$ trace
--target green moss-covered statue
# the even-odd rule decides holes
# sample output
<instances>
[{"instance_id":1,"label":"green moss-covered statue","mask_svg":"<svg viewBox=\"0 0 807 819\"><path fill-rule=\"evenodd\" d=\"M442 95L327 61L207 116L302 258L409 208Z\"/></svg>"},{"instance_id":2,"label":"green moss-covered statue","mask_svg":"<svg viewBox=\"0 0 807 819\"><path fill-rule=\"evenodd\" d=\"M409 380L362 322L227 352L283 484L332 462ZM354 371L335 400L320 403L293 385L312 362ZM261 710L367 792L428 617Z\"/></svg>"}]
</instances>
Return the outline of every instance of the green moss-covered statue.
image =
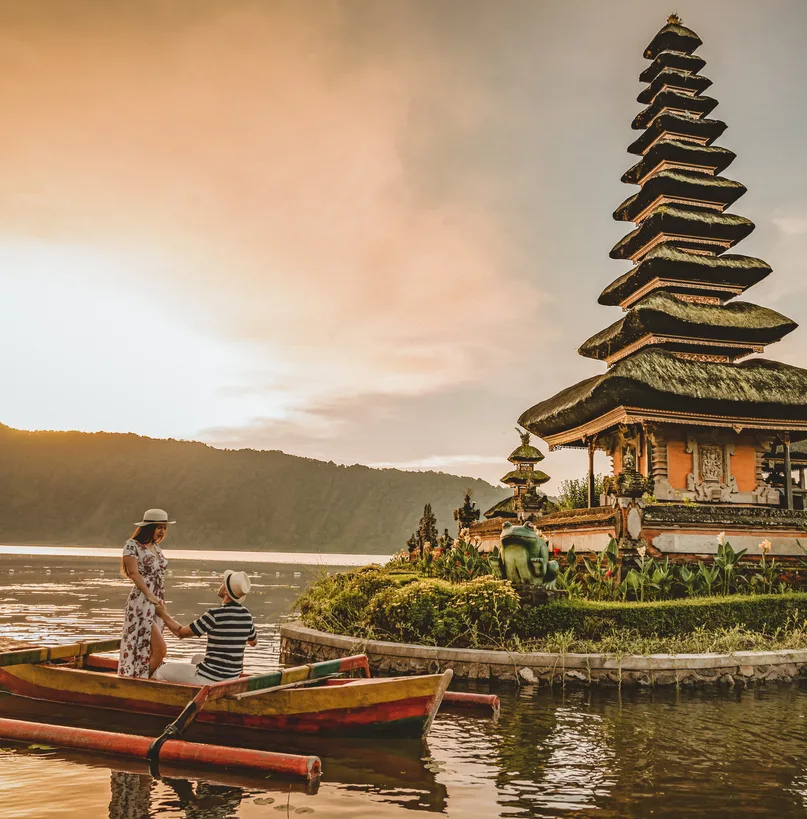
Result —
<instances>
[{"instance_id":1,"label":"green moss-covered statue","mask_svg":"<svg viewBox=\"0 0 807 819\"><path fill-rule=\"evenodd\" d=\"M538 585L548 589L555 587L559 567L557 561L549 559L548 545L530 525L517 525L508 521L503 524L501 536L501 549L494 549L490 559L495 572L501 577L509 580L515 584L523 584Z\"/></svg>"}]
</instances>

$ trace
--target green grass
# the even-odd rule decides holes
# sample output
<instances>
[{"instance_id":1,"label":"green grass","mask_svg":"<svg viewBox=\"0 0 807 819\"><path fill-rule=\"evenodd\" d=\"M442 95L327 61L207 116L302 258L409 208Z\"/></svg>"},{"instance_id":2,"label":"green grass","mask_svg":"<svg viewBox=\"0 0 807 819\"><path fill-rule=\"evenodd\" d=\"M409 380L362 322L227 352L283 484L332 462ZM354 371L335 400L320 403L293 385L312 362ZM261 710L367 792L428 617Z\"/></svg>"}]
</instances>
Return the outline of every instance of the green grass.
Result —
<instances>
[{"instance_id":1,"label":"green grass","mask_svg":"<svg viewBox=\"0 0 807 819\"><path fill-rule=\"evenodd\" d=\"M740 625L716 629L701 625L688 634L665 637L642 635L629 629L616 629L598 639L580 639L572 631L554 632L542 638L524 641L513 640L510 649L522 652L575 653L599 653L621 655L723 653L730 654L739 651L765 651L807 649L807 620L795 620L769 633L751 631Z\"/></svg>"}]
</instances>

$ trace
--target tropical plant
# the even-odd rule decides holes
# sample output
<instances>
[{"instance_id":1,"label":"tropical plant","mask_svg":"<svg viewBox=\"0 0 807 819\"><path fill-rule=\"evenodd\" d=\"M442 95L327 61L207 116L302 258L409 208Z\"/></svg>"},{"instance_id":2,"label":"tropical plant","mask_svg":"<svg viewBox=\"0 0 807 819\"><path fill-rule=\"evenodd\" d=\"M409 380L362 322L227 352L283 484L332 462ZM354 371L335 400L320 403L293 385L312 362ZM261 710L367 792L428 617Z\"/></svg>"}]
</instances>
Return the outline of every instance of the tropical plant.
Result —
<instances>
[{"instance_id":1,"label":"tropical plant","mask_svg":"<svg viewBox=\"0 0 807 819\"><path fill-rule=\"evenodd\" d=\"M712 596L720 577L720 569L715 565L708 565L699 561L698 566L698 581L699 587L705 594L705 596Z\"/></svg>"},{"instance_id":2,"label":"tropical plant","mask_svg":"<svg viewBox=\"0 0 807 819\"><path fill-rule=\"evenodd\" d=\"M698 592L698 569L693 570L689 566L683 565L679 569L678 574L679 580L684 589L686 597L695 597Z\"/></svg>"},{"instance_id":3,"label":"tropical plant","mask_svg":"<svg viewBox=\"0 0 807 819\"><path fill-rule=\"evenodd\" d=\"M567 592L570 597L577 597L582 596L584 590L584 586L579 573L578 566L578 557L573 545L566 553L566 567L559 571L556 582L556 587Z\"/></svg>"},{"instance_id":4,"label":"tropical plant","mask_svg":"<svg viewBox=\"0 0 807 819\"><path fill-rule=\"evenodd\" d=\"M417 568L425 575L439 578L456 583L469 581L482 576L492 575L492 569L490 561L487 555L480 553L479 549L481 542L480 538L471 539L468 530L464 529L457 540L452 542L450 547L444 550L427 551L422 560L417 564Z\"/></svg>"},{"instance_id":5,"label":"tropical plant","mask_svg":"<svg viewBox=\"0 0 807 819\"><path fill-rule=\"evenodd\" d=\"M672 595L672 591L677 579L677 572L676 567L669 564L669 558L665 557L663 562L653 560L651 580L652 599L669 599Z\"/></svg>"},{"instance_id":6,"label":"tropical plant","mask_svg":"<svg viewBox=\"0 0 807 819\"><path fill-rule=\"evenodd\" d=\"M771 542L768 540L764 540L758 545L762 553L759 565L759 572L755 574L751 577L751 587L761 589L761 592L768 594L774 593L774 585L780 570L774 557L767 561L767 556L771 548ZM784 583L780 583L779 588L784 587Z\"/></svg>"},{"instance_id":7,"label":"tropical plant","mask_svg":"<svg viewBox=\"0 0 807 819\"><path fill-rule=\"evenodd\" d=\"M589 599L602 600L613 599L618 586L618 543L612 538L608 545L603 551L596 553L591 558L583 557L583 565L585 569L584 584Z\"/></svg>"},{"instance_id":8,"label":"tropical plant","mask_svg":"<svg viewBox=\"0 0 807 819\"><path fill-rule=\"evenodd\" d=\"M718 550L714 560L714 564L719 571L720 576L721 592L724 596L730 594L736 587L736 577L738 566L740 560L747 550L743 549L739 551L735 551L728 540L723 536L718 536Z\"/></svg>"}]
</instances>

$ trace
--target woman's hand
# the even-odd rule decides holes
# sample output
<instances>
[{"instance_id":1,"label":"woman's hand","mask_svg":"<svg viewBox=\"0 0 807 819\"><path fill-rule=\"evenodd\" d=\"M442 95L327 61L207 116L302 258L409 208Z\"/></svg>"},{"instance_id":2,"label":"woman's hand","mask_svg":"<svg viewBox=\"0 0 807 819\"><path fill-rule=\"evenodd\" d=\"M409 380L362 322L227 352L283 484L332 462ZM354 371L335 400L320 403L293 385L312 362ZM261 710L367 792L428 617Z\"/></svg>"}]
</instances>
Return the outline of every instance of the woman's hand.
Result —
<instances>
[{"instance_id":1,"label":"woman's hand","mask_svg":"<svg viewBox=\"0 0 807 819\"><path fill-rule=\"evenodd\" d=\"M155 605L155 607L161 605L161 601L154 595L150 593L149 592L146 596L147 600L151 603Z\"/></svg>"}]
</instances>

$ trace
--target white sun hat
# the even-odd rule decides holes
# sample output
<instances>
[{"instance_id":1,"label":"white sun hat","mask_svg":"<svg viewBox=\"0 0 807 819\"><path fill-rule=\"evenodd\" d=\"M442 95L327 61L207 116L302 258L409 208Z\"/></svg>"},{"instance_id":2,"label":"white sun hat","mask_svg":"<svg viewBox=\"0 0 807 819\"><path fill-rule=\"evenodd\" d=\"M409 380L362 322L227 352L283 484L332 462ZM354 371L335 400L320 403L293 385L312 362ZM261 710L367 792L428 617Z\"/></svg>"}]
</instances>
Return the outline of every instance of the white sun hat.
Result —
<instances>
[{"instance_id":1,"label":"white sun hat","mask_svg":"<svg viewBox=\"0 0 807 819\"><path fill-rule=\"evenodd\" d=\"M250 591L251 585L250 579L246 573L242 571L225 570L224 575L224 585L228 595L237 603L241 603Z\"/></svg>"},{"instance_id":2,"label":"white sun hat","mask_svg":"<svg viewBox=\"0 0 807 819\"><path fill-rule=\"evenodd\" d=\"M169 521L167 512L161 509L149 509L144 514L142 520L133 524L136 526L144 526L154 524L173 524L177 521Z\"/></svg>"}]
</instances>

